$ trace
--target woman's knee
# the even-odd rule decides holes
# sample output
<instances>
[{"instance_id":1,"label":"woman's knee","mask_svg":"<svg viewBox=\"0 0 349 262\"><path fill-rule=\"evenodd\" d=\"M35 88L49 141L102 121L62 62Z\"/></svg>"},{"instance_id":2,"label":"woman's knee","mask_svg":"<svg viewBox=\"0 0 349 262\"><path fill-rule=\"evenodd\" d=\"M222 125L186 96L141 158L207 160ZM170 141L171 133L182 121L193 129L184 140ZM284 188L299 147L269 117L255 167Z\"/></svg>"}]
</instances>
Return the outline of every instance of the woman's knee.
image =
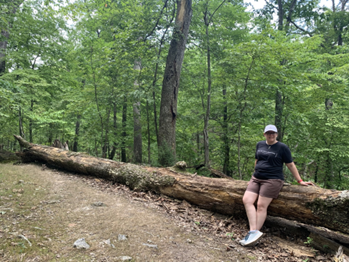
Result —
<instances>
[{"instance_id":1,"label":"woman's knee","mask_svg":"<svg viewBox=\"0 0 349 262\"><path fill-rule=\"evenodd\" d=\"M267 210L272 200L273 199L260 197L257 203L257 210L262 212Z\"/></svg>"},{"instance_id":2,"label":"woman's knee","mask_svg":"<svg viewBox=\"0 0 349 262\"><path fill-rule=\"evenodd\" d=\"M267 210L269 205L258 203L257 204L257 211L262 212L266 211Z\"/></svg>"},{"instance_id":3,"label":"woman's knee","mask_svg":"<svg viewBox=\"0 0 349 262\"><path fill-rule=\"evenodd\" d=\"M243 203L245 206L248 205L254 205L255 202L258 197L258 195L254 193L250 192L246 192L243 197Z\"/></svg>"}]
</instances>

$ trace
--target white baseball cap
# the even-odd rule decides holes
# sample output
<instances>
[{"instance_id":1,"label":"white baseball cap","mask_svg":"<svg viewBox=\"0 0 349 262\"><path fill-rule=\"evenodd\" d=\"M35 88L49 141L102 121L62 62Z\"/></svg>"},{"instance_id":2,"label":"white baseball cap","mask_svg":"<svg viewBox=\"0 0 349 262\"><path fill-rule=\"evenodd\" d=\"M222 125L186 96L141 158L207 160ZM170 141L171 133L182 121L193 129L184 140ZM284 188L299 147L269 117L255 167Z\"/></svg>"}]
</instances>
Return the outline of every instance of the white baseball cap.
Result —
<instances>
[{"instance_id":1,"label":"white baseball cap","mask_svg":"<svg viewBox=\"0 0 349 262\"><path fill-rule=\"evenodd\" d=\"M269 131L272 131L277 133L278 132L276 126L274 125L267 125L264 130L264 134L265 133Z\"/></svg>"}]
</instances>

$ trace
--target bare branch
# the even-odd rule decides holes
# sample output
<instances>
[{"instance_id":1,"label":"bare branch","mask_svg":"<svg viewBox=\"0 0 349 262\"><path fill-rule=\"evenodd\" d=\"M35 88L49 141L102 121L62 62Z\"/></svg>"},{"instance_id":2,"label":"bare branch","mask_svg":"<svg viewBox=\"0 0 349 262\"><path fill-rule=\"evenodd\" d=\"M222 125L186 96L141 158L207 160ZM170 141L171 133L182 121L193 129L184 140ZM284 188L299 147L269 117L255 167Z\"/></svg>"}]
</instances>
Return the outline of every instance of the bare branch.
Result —
<instances>
[{"instance_id":1,"label":"bare branch","mask_svg":"<svg viewBox=\"0 0 349 262\"><path fill-rule=\"evenodd\" d=\"M146 41L148 37L152 35L158 25L160 19L164 10L167 6L168 0L166 0L162 9L156 22L150 33L149 33L144 37L144 41Z\"/></svg>"},{"instance_id":2,"label":"bare branch","mask_svg":"<svg viewBox=\"0 0 349 262\"><path fill-rule=\"evenodd\" d=\"M226 0L223 0L222 2L215 10L212 14L209 20L209 24L211 22L214 15L219 8L223 5Z\"/></svg>"},{"instance_id":3,"label":"bare branch","mask_svg":"<svg viewBox=\"0 0 349 262\"><path fill-rule=\"evenodd\" d=\"M300 27L296 24L290 19L289 22L293 24L296 28L307 34L311 37L313 36L311 32L309 32L306 30Z\"/></svg>"}]
</instances>

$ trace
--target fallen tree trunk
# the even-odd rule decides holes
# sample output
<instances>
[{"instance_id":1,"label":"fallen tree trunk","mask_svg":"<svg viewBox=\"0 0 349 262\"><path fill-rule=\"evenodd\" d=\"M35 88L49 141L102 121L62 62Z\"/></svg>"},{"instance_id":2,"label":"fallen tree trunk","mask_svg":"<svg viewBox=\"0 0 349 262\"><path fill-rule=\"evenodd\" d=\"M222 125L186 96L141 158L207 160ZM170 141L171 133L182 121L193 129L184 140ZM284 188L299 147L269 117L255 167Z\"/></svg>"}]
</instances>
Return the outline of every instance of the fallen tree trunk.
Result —
<instances>
[{"instance_id":1,"label":"fallen tree trunk","mask_svg":"<svg viewBox=\"0 0 349 262\"><path fill-rule=\"evenodd\" d=\"M227 215L245 215L242 197L247 185L246 181L211 178L182 173L166 168L141 167L136 165L113 161L108 159L93 157L86 154L68 151L52 147L33 144L26 141L19 136L14 136L26 150L16 153L21 157L23 162L41 161L60 168L83 174L102 178L124 184L135 190L154 191L179 199L183 199L202 208ZM328 190L317 187L307 187L295 185L283 187L279 197L272 202L268 210L268 215L280 217L316 226L320 226L347 234L349 233L349 191ZM344 240L339 241L349 248L349 236L343 235Z\"/></svg>"},{"instance_id":2,"label":"fallen tree trunk","mask_svg":"<svg viewBox=\"0 0 349 262\"><path fill-rule=\"evenodd\" d=\"M1 149L1 144L0 147L0 162L4 162L11 161L20 160L20 159L15 153Z\"/></svg>"}]
</instances>

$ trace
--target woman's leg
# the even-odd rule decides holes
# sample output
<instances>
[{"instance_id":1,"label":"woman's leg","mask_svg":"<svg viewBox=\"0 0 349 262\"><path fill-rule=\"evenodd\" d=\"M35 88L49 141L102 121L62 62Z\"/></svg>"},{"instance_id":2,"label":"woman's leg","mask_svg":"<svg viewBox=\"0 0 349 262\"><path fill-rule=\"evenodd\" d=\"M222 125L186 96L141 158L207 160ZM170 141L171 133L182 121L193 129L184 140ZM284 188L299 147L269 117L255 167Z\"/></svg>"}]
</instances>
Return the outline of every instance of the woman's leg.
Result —
<instances>
[{"instance_id":1,"label":"woman's leg","mask_svg":"<svg viewBox=\"0 0 349 262\"><path fill-rule=\"evenodd\" d=\"M256 228L250 229L252 230L254 229L259 230L261 229L266 219L267 215L267 209L271 202L272 202L273 198L270 198L259 196L257 204L256 219L256 225L255 223Z\"/></svg>"},{"instance_id":2,"label":"woman's leg","mask_svg":"<svg viewBox=\"0 0 349 262\"><path fill-rule=\"evenodd\" d=\"M250 231L252 230L256 230L257 228L257 212L255 207L254 204L258 197L258 194L249 191L245 191L245 193L243 197L243 201L248 219L249 221Z\"/></svg>"}]
</instances>

